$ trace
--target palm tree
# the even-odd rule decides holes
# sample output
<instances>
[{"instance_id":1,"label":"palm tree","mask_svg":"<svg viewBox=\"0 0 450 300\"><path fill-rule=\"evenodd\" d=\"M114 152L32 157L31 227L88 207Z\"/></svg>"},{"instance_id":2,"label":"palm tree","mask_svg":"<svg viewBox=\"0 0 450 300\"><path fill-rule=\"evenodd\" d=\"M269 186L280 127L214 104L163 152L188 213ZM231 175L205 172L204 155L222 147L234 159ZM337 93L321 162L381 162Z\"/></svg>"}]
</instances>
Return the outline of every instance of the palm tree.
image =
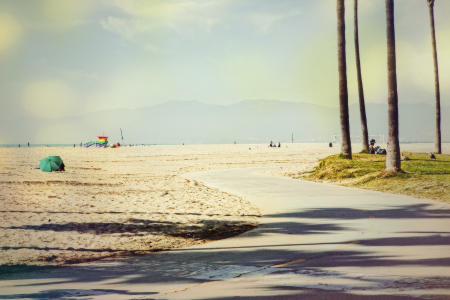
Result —
<instances>
[{"instance_id":1,"label":"palm tree","mask_svg":"<svg viewBox=\"0 0 450 300\"><path fill-rule=\"evenodd\" d=\"M434 6L435 0L427 0L428 5L429 9L430 23L431 34L433 54L434 64L435 93L436 101L436 135L435 148L435 152L441 154L441 125L440 102L440 94L439 81L438 62L436 46L435 28L434 15Z\"/></svg>"},{"instance_id":2,"label":"palm tree","mask_svg":"<svg viewBox=\"0 0 450 300\"><path fill-rule=\"evenodd\" d=\"M385 0L386 8L386 21L387 43L387 57L388 79L388 127L389 125L386 165L386 170L397 172L401 170L401 168L399 138L398 106L397 82L396 67L395 35L394 16L394 0Z\"/></svg>"},{"instance_id":3,"label":"palm tree","mask_svg":"<svg viewBox=\"0 0 450 300\"><path fill-rule=\"evenodd\" d=\"M360 60L359 46L358 21L358 0L354 0L354 33L355 53L357 73L358 87L359 98L360 114L362 134L362 149L368 151L369 149L368 138L369 140L365 106L364 93L362 80Z\"/></svg>"},{"instance_id":4,"label":"palm tree","mask_svg":"<svg viewBox=\"0 0 450 300\"><path fill-rule=\"evenodd\" d=\"M338 41L338 61L339 83L340 116L341 130L342 141L341 144L341 151L344 157L351 159L352 157L350 134L349 116L348 109L348 92L347 85L346 62L345 37L345 11L344 0L337 0L337 19Z\"/></svg>"}]
</instances>

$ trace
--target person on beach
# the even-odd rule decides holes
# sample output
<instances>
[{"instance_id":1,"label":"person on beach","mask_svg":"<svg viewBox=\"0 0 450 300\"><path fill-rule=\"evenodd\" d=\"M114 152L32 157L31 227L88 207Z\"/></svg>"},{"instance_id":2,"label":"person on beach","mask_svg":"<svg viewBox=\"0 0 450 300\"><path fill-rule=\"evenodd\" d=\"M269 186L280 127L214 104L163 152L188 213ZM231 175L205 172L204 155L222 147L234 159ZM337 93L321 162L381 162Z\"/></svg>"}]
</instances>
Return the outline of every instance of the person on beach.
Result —
<instances>
[{"instance_id":1,"label":"person on beach","mask_svg":"<svg viewBox=\"0 0 450 300\"><path fill-rule=\"evenodd\" d=\"M371 139L370 141L369 152L371 154L375 154L375 143L376 143L375 139Z\"/></svg>"}]
</instances>

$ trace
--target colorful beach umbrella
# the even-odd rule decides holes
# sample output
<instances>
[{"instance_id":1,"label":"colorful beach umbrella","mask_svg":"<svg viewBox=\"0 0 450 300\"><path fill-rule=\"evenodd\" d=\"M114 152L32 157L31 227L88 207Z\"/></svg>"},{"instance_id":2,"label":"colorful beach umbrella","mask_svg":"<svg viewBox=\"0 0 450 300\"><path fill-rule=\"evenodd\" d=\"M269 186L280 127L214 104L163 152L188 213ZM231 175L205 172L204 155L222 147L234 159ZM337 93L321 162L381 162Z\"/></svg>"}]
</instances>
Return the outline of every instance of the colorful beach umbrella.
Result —
<instances>
[{"instance_id":1,"label":"colorful beach umbrella","mask_svg":"<svg viewBox=\"0 0 450 300\"><path fill-rule=\"evenodd\" d=\"M59 156L48 156L40 161L39 167L42 171L47 172L57 171L60 170L64 170L64 164L62 160Z\"/></svg>"}]
</instances>

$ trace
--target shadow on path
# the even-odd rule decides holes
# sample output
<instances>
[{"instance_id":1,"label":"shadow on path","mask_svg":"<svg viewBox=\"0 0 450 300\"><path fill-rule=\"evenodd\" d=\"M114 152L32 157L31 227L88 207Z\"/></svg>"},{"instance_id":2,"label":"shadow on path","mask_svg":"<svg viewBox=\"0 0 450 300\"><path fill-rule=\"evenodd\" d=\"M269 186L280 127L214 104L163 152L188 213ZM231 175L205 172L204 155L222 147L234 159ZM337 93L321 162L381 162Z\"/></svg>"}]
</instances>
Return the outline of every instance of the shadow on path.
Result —
<instances>
[{"instance_id":1,"label":"shadow on path","mask_svg":"<svg viewBox=\"0 0 450 300\"><path fill-rule=\"evenodd\" d=\"M303 218L309 218L314 219L318 218L323 219L344 219L351 220L358 219L381 218L404 219L434 218L443 219L450 219L450 209L427 209L432 205L428 204L414 204L416 205L397 206L393 206L393 208L389 209L362 210L343 207L318 208L301 211L267 215L267 217Z\"/></svg>"},{"instance_id":2,"label":"shadow on path","mask_svg":"<svg viewBox=\"0 0 450 300\"><path fill-rule=\"evenodd\" d=\"M330 272L329 268L344 267L388 267L403 266L426 267L450 267L450 258L446 252L443 257L411 259L404 259L399 256L392 257L378 252L379 247L386 246L408 247L413 246L450 246L450 236L441 236L447 232L434 231L422 232L413 229L409 232L410 236L373 238L354 241L298 242L308 236L325 234L349 229L339 224L339 220L353 220L373 217L399 219L444 219L450 217L450 210L427 209L429 204L398 206L392 209L364 210L345 208L317 208L289 213L275 214L268 216L273 219L279 218L324 219L336 220L336 223L318 224L292 221L267 223L246 234L246 238L255 239L276 235L292 235L293 243L244 245L233 247L188 248L117 260L112 263L106 261L93 264L53 267L46 267L11 265L0 266L0 280L47 279L47 282L18 283L17 287L38 286L49 289L38 293L6 295L1 295L0 299L31 298L56 298L68 299L106 294L120 294L134 296L157 295L153 292L133 293L133 285L142 284L199 283L210 282L261 274L306 274L310 276L345 276L337 272ZM416 276L413 283L392 282L388 279L357 278L371 283L373 293L381 293L377 296L366 296L350 295L343 291L329 291L277 285L269 286L272 291L283 294L287 291L295 294L287 296L277 296L257 297L262 299L405 299L405 297L382 294L387 286L394 289L403 288L423 290L433 288L450 289L450 277L424 277ZM118 284L125 284L128 289L98 289L82 290L54 289L55 285L77 283L89 283L111 280ZM150 231L156 231L165 226L178 226L167 222L154 223L134 218L132 226L145 226ZM320 248L325 245L344 245L351 242L359 246L357 251L346 250L330 251L330 247ZM61 224L56 227L48 225L29 227L35 230L73 230L72 225ZM116 225L108 224L110 232L116 232ZM83 225L76 225L78 229L85 230ZM254 297L243 297L239 299L257 299ZM184 228L187 234L193 228ZM436 294L435 299L444 299Z\"/></svg>"}]
</instances>

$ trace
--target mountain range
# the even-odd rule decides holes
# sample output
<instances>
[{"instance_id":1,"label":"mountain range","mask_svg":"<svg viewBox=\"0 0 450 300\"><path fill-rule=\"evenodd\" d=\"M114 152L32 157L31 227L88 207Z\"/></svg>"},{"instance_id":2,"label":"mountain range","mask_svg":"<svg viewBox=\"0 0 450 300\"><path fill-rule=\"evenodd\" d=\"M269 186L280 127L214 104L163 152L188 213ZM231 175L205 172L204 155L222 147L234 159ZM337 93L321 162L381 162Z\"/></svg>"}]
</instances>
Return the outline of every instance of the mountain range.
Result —
<instances>
[{"instance_id":1,"label":"mountain range","mask_svg":"<svg viewBox=\"0 0 450 300\"><path fill-rule=\"evenodd\" d=\"M215 105L192 101L171 102L137 109L118 109L98 112L63 118L10 120L2 118L0 136L4 137L5 142L16 143L24 143L28 141L35 143L78 143L94 139L98 135L109 135L112 141L120 141L120 128L123 129L124 143L141 144L154 144L247 143L267 143L271 141L291 142L292 133L295 142L328 142L336 135L338 140L340 132L338 107L329 107L312 104L270 100L248 100L229 105ZM401 142L432 142L434 138L434 105L423 103L399 105L400 131ZM368 120L369 134L378 138L387 134L387 105L368 103L366 107ZM359 106L350 105L350 121L352 141L356 142L360 140ZM443 141L450 142L450 106L442 106L442 133Z\"/></svg>"}]
</instances>

